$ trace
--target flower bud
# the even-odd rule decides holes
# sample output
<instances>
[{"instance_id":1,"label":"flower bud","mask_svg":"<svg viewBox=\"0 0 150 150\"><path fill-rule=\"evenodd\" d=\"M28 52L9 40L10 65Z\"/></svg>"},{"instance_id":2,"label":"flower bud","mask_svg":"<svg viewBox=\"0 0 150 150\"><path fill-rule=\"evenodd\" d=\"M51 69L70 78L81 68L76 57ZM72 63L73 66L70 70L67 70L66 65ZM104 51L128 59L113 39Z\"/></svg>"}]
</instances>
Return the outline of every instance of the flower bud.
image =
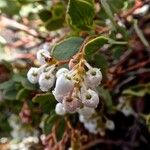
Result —
<instances>
[{"instance_id":1,"label":"flower bud","mask_svg":"<svg viewBox=\"0 0 150 150\"><path fill-rule=\"evenodd\" d=\"M99 102L99 98L98 94L94 91L90 89L86 90L88 91L82 93L81 96L82 94L82 102L85 106L89 107L96 108Z\"/></svg>"},{"instance_id":2,"label":"flower bud","mask_svg":"<svg viewBox=\"0 0 150 150\"><path fill-rule=\"evenodd\" d=\"M100 85L102 78L102 74L100 70L101 69L96 68L92 68L86 72L85 81L87 85L88 86L93 88L94 87L98 87L96 86Z\"/></svg>"},{"instance_id":3,"label":"flower bud","mask_svg":"<svg viewBox=\"0 0 150 150\"><path fill-rule=\"evenodd\" d=\"M39 81L40 89L43 91L48 91L54 84L55 80L55 76L53 74L49 74L49 72L45 72L47 73L42 73L40 76Z\"/></svg>"},{"instance_id":4,"label":"flower bud","mask_svg":"<svg viewBox=\"0 0 150 150\"><path fill-rule=\"evenodd\" d=\"M37 53L37 60L38 60L40 64L42 64L46 63L45 59L48 58L50 58L50 54L49 51L42 49L43 50L39 50Z\"/></svg>"},{"instance_id":5,"label":"flower bud","mask_svg":"<svg viewBox=\"0 0 150 150\"><path fill-rule=\"evenodd\" d=\"M65 115L66 113L66 111L62 103L57 103L55 109L56 114L61 115Z\"/></svg>"},{"instance_id":6,"label":"flower bud","mask_svg":"<svg viewBox=\"0 0 150 150\"><path fill-rule=\"evenodd\" d=\"M70 71L66 68L62 68L58 70L56 74L57 79L60 75L64 74L62 75L64 75L68 73Z\"/></svg>"},{"instance_id":7,"label":"flower bud","mask_svg":"<svg viewBox=\"0 0 150 150\"><path fill-rule=\"evenodd\" d=\"M36 84L38 82L39 76L39 69L35 67L31 67L27 74L27 77L30 82L34 84Z\"/></svg>"}]
</instances>

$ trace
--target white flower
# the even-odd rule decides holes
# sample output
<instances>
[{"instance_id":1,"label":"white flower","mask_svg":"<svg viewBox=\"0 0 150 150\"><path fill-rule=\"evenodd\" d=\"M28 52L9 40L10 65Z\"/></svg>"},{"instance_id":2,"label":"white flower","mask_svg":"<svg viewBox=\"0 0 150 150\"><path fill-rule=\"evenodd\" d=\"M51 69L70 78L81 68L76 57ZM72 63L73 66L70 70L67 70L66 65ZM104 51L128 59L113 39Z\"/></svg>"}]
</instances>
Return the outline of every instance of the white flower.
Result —
<instances>
[{"instance_id":1,"label":"white flower","mask_svg":"<svg viewBox=\"0 0 150 150\"><path fill-rule=\"evenodd\" d=\"M96 134L98 133L97 126L96 122L95 122L91 121L93 122L88 122L84 123L84 127L91 133Z\"/></svg>"},{"instance_id":2,"label":"white flower","mask_svg":"<svg viewBox=\"0 0 150 150\"><path fill-rule=\"evenodd\" d=\"M73 89L74 85L73 81L70 79L71 78L67 76L69 75L63 75L63 74L59 76L56 81L56 85L54 90L55 92L55 94L61 95L65 96L67 94Z\"/></svg>"},{"instance_id":3,"label":"white flower","mask_svg":"<svg viewBox=\"0 0 150 150\"><path fill-rule=\"evenodd\" d=\"M60 95L57 93L56 92L54 89L52 92L56 100L61 103L63 100L64 95Z\"/></svg>"},{"instance_id":4,"label":"white flower","mask_svg":"<svg viewBox=\"0 0 150 150\"><path fill-rule=\"evenodd\" d=\"M85 106L89 107L96 108L99 102L99 98L98 94L94 91L90 89L86 90L84 93L83 90L81 94L82 98L82 102Z\"/></svg>"},{"instance_id":5,"label":"white flower","mask_svg":"<svg viewBox=\"0 0 150 150\"><path fill-rule=\"evenodd\" d=\"M55 77L52 73L46 72L47 73L42 73L39 78L39 82L40 88L42 91L47 91L53 86L55 81Z\"/></svg>"},{"instance_id":6,"label":"white flower","mask_svg":"<svg viewBox=\"0 0 150 150\"><path fill-rule=\"evenodd\" d=\"M101 69L96 68L92 68L90 69L86 72L85 81L87 85L87 86L92 87L90 88L97 87L99 85L100 85L102 78L102 74L100 70Z\"/></svg>"},{"instance_id":7,"label":"white flower","mask_svg":"<svg viewBox=\"0 0 150 150\"><path fill-rule=\"evenodd\" d=\"M50 54L49 51L42 49L43 50L39 50L37 53L37 59L40 63L41 64L45 64L46 63L45 58L50 58Z\"/></svg>"},{"instance_id":8,"label":"white flower","mask_svg":"<svg viewBox=\"0 0 150 150\"><path fill-rule=\"evenodd\" d=\"M66 68L62 68L58 70L56 74L57 79L60 75L64 74L62 75L64 75L68 73L70 71Z\"/></svg>"},{"instance_id":9,"label":"white flower","mask_svg":"<svg viewBox=\"0 0 150 150\"><path fill-rule=\"evenodd\" d=\"M107 120L105 124L106 128L110 130L114 130L115 129L115 125L113 121L111 120Z\"/></svg>"},{"instance_id":10,"label":"white flower","mask_svg":"<svg viewBox=\"0 0 150 150\"><path fill-rule=\"evenodd\" d=\"M62 103L57 103L55 109L56 114L61 115L65 115L66 113L66 111Z\"/></svg>"},{"instance_id":11,"label":"white flower","mask_svg":"<svg viewBox=\"0 0 150 150\"><path fill-rule=\"evenodd\" d=\"M39 68L33 67L31 67L27 74L27 77L30 82L34 84L36 84L38 82L39 76Z\"/></svg>"},{"instance_id":12,"label":"white flower","mask_svg":"<svg viewBox=\"0 0 150 150\"><path fill-rule=\"evenodd\" d=\"M83 108L78 109L78 113L82 115L87 117L91 117L95 112L95 109L93 108L88 107L84 106Z\"/></svg>"}]
</instances>

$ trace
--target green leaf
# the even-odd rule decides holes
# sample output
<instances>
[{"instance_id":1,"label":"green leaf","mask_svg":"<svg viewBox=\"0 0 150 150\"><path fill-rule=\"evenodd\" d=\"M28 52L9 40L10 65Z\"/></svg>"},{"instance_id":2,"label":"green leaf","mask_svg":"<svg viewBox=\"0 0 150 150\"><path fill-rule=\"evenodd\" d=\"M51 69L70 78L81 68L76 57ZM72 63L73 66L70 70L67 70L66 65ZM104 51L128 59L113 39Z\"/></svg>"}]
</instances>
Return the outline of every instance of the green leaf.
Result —
<instances>
[{"instance_id":1,"label":"green leaf","mask_svg":"<svg viewBox=\"0 0 150 150\"><path fill-rule=\"evenodd\" d=\"M45 121L44 126L44 134L48 135L49 133L50 135L53 125L58 121L59 117L59 116L55 114L48 116Z\"/></svg>"},{"instance_id":2,"label":"green leaf","mask_svg":"<svg viewBox=\"0 0 150 150\"><path fill-rule=\"evenodd\" d=\"M94 53L106 44L117 45L126 45L127 43L128 42L120 41L116 41L107 37L102 36L98 36L100 37L97 37L91 40L85 44L85 53L87 57L89 56L90 58L93 53Z\"/></svg>"},{"instance_id":3,"label":"green leaf","mask_svg":"<svg viewBox=\"0 0 150 150\"><path fill-rule=\"evenodd\" d=\"M94 60L95 64L94 66L100 68L103 75L104 77L106 74L106 72L108 68L108 62L104 55L102 54L95 54L93 57L93 62Z\"/></svg>"},{"instance_id":4,"label":"green leaf","mask_svg":"<svg viewBox=\"0 0 150 150\"><path fill-rule=\"evenodd\" d=\"M66 123L64 119L63 118L59 121L58 126L58 127L56 131L57 141L60 141L62 138L63 137L66 126Z\"/></svg>"},{"instance_id":5,"label":"green leaf","mask_svg":"<svg viewBox=\"0 0 150 150\"><path fill-rule=\"evenodd\" d=\"M16 96L16 99L19 100L23 100L27 98L30 93L30 91L25 89L24 87L23 89L19 90L19 91Z\"/></svg>"},{"instance_id":6,"label":"green leaf","mask_svg":"<svg viewBox=\"0 0 150 150\"><path fill-rule=\"evenodd\" d=\"M104 44L108 43L108 38L101 36L99 37L97 37L91 40L85 44L85 53L88 57L88 54L90 56L91 55L96 51L101 48Z\"/></svg>"},{"instance_id":7,"label":"green leaf","mask_svg":"<svg viewBox=\"0 0 150 150\"><path fill-rule=\"evenodd\" d=\"M51 31L56 30L63 27L64 26L65 18L65 9L64 5L60 2L58 4L57 2L54 6L53 4L50 10L45 10L45 9L39 13L40 18L45 22L45 26L47 30Z\"/></svg>"},{"instance_id":8,"label":"green leaf","mask_svg":"<svg viewBox=\"0 0 150 150\"><path fill-rule=\"evenodd\" d=\"M41 20L44 22L48 21L48 18L49 20L52 16L52 13L48 10L44 9L42 10L38 13L38 14Z\"/></svg>"},{"instance_id":9,"label":"green leaf","mask_svg":"<svg viewBox=\"0 0 150 150\"><path fill-rule=\"evenodd\" d=\"M125 47L121 46L117 46L119 45L116 46L112 48L113 54L113 58L115 59L119 59L125 50Z\"/></svg>"},{"instance_id":10,"label":"green leaf","mask_svg":"<svg viewBox=\"0 0 150 150\"><path fill-rule=\"evenodd\" d=\"M99 87L101 88L98 88L99 94L103 99L107 108L110 110L112 110L113 105L112 100L112 98L110 92L106 89L103 88L103 87Z\"/></svg>"},{"instance_id":11,"label":"green leaf","mask_svg":"<svg viewBox=\"0 0 150 150\"><path fill-rule=\"evenodd\" d=\"M49 93L45 93L47 94L38 94L34 97L33 97L32 101L36 103L39 103L40 107L42 108L43 112L48 113L49 113L55 108L56 102L55 98L54 98L53 94Z\"/></svg>"},{"instance_id":12,"label":"green leaf","mask_svg":"<svg viewBox=\"0 0 150 150\"><path fill-rule=\"evenodd\" d=\"M21 5L19 4L17 0L12 0L14 1L10 0L5 0L5 2L3 3L6 3L1 6L0 4L0 9L1 11L9 16L12 16L16 14L19 14L20 8L21 10Z\"/></svg>"},{"instance_id":13,"label":"green leaf","mask_svg":"<svg viewBox=\"0 0 150 150\"><path fill-rule=\"evenodd\" d=\"M58 17L54 17L50 19L46 22L45 26L47 30L51 31L56 30L62 27L63 27L64 19L65 18Z\"/></svg>"},{"instance_id":14,"label":"green leaf","mask_svg":"<svg viewBox=\"0 0 150 150\"><path fill-rule=\"evenodd\" d=\"M85 30L89 30L91 27L93 23L93 19L95 15L94 4L93 0L69 0L67 12L67 18L69 18L69 22L71 26L74 26L79 29Z\"/></svg>"},{"instance_id":15,"label":"green leaf","mask_svg":"<svg viewBox=\"0 0 150 150\"><path fill-rule=\"evenodd\" d=\"M4 94L4 99L11 100L15 100L16 99L17 91L15 90L6 90Z\"/></svg>"},{"instance_id":16,"label":"green leaf","mask_svg":"<svg viewBox=\"0 0 150 150\"><path fill-rule=\"evenodd\" d=\"M65 8L63 4L64 3L58 2L60 3L56 3L56 4L52 6L51 11L53 15L54 16L58 17L62 17L65 16Z\"/></svg>"},{"instance_id":17,"label":"green leaf","mask_svg":"<svg viewBox=\"0 0 150 150\"><path fill-rule=\"evenodd\" d=\"M36 90L36 85L32 84L26 79L22 81L21 82L23 87L28 90Z\"/></svg>"},{"instance_id":18,"label":"green leaf","mask_svg":"<svg viewBox=\"0 0 150 150\"><path fill-rule=\"evenodd\" d=\"M23 76L19 74L13 74L12 79L14 82L21 82L27 79Z\"/></svg>"},{"instance_id":19,"label":"green leaf","mask_svg":"<svg viewBox=\"0 0 150 150\"><path fill-rule=\"evenodd\" d=\"M113 13L118 13L116 12L120 11L120 8L121 10L124 6L125 1L121 0L117 0L117 2L116 4L116 0L108 0L108 2L110 6Z\"/></svg>"},{"instance_id":20,"label":"green leaf","mask_svg":"<svg viewBox=\"0 0 150 150\"><path fill-rule=\"evenodd\" d=\"M12 89L15 83L11 80L7 80L9 81L6 81L0 84L0 90L3 90Z\"/></svg>"},{"instance_id":21,"label":"green leaf","mask_svg":"<svg viewBox=\"0 0 150 150\"><path fill-rule=\"evenodd\" d=\"M64 60L69 59L78 52L81 45L83 41L83 39L79 37L71 37L69 38L64 40L54 46L52 50L52 55L56 58L60 60Z\"/></svg>"}]
</instances>

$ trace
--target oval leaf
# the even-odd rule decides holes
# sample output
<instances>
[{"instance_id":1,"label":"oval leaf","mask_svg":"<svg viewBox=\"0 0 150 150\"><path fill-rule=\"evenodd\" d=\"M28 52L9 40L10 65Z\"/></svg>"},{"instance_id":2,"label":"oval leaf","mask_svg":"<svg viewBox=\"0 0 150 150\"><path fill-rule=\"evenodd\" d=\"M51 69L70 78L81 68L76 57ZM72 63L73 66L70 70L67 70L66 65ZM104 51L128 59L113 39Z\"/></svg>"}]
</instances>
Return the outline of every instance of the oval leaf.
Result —
<instances>
[{"instance_id":1,"label":"oval leaf","mask_svg":"<svg viewBox=\"0 0 150 150\"><path fill-rule=\"evenodd\" d=\"M79 37L71 37L69 38L64 40L54 46L52 50L52 56L53 56L59 60L65 60L70 58L78 52L81 45L83 41L83 39Z\"/></svg>"}]
</instances>

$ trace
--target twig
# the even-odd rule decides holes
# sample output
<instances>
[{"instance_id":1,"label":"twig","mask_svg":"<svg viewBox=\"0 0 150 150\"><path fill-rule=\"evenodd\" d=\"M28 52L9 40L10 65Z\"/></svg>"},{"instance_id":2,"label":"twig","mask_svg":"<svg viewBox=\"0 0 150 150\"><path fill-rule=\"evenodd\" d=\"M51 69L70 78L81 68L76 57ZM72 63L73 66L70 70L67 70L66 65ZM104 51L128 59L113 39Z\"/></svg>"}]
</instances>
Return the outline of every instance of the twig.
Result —
<instances>
[{"instance_id":1,"label":"twig","mask_svg":"<svg viewBox=\"0 0 150 150\"><path fill-rule=\"evenodd\" d=\"M125 70L119 71L118 74L123 74L130 71L144 67L146 65L150 64L150 60L146 60L146 61L141 62L137 64L133 65L129 67Z\"/></svg>"},{"instance_id":2,"label":"twig","mask_svg":"<svg viewBox=\"0 0 150 150\"><path fill-rule=\"evenodd\" d=\"M0 23L4 26L5 26L17 29L23 31L32 36L40 39L45 40L45 38L40 35L39 34L38 32L33 29L31 29L28 27L22 24L17 22L14 20L7 18L3 16L1 16L0 19Z\"/></svg>"}]
</instances>

